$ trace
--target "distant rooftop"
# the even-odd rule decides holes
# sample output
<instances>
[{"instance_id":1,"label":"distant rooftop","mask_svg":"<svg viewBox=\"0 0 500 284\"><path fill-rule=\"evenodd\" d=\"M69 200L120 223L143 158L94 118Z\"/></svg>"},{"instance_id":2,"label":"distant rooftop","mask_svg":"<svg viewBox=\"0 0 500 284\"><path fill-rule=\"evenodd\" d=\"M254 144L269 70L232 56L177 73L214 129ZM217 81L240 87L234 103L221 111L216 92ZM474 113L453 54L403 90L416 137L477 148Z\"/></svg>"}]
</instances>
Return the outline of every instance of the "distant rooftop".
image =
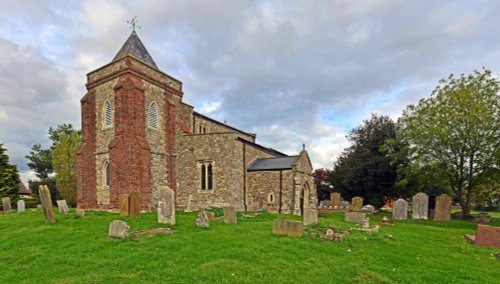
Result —
<instances>
[{"instance_id":1,"label":"distant rooftop","mask_svg":"<svg viewBox=\"0 0 500 284\"><path fill-rule=\"evenodd\" d=\"M133 31L129 37L123 45L112 61L113 62L123 58L128 55L129 55L146 64L158 70L160 69L158 67L151 56L148 52L135 31Z\"/></svg>"},{"instance_id":2,"label":"distant rooftop","mask_svg":"<svg viewBox=\"0 0 500 284\"><path fill-rule=\"evenodd\" d=\"M299 156L290 156L288 157L265 158L256 159L247 169L247 171L251 171L272 170L281 170L292 169L293 165L296 161L298 157Z\"/></svg>"}]
</instances>

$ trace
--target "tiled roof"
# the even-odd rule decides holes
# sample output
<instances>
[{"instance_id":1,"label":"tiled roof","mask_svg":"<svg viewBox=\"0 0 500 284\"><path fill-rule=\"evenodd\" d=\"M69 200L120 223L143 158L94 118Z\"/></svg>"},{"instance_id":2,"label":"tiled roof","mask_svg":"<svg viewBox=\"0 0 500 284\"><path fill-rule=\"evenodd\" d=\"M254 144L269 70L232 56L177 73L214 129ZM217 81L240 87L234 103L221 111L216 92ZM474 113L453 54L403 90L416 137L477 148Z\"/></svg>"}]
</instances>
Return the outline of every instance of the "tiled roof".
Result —
<instances>
[{"instance_id":1,"label":"tiled roof","mask_svg":"<svg viewBox=\"0 0 500 284\"><path fill-rule=\"evenodd\" d=\"M112 63L128 55L130 55L140 61L147 64L156 69L159 70L159 69L153 59L148 52L135 31L132 32L132 33L123 45L112 61Z\"/></svg>"}]
</instances>

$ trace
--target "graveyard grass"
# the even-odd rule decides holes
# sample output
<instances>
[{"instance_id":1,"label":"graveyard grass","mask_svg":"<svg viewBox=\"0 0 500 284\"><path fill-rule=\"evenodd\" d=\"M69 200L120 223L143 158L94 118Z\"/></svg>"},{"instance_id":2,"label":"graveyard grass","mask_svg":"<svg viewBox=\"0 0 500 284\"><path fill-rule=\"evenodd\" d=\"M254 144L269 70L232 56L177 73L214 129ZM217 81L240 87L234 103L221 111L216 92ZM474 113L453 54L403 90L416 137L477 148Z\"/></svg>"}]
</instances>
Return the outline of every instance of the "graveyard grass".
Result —
<instances>
[{"instance_id":1,"label":"graveyard grass","mask_svg":"<svg viewBox=\"0 0 500 284\"><path fill-rule=\"evenodd\" d=\"M500 260L495 256L500 250L475 247L462 238L464 233L475 234L476 224L459 220L444 222L421 220L398 221L394 226L383 226L377 235L356 231L343 242L329 242L308 237L294 238L272 235L272 222L274 218L301 220L297 216L261 214L254 218L239 216L237 225L230 225L217 221L212 221L208 229L195 227L196 212L191 213L177 212L177 225L173 226L174 234L138 239L114 240L107 237L110 221L117 219L127 221L132 231L163 226L156 223L156 215L152 213L141 214L140 218L121 217L117 214L98 212L87 212L87 216L79 218L74 215L74 209L67 215L56 213L57 223L51 224L44 221L42 213L28 210L24 213L0 214L0 283L234 283L496 283L500 277ZM356 226L343 222L343 213L320 215L319 221L323 224L335 224L340 230ZM378 223L382 216L371 217L371 224ZM496 219L491 225L500 226L500 220Z\"/></svg>"}]
</instances>

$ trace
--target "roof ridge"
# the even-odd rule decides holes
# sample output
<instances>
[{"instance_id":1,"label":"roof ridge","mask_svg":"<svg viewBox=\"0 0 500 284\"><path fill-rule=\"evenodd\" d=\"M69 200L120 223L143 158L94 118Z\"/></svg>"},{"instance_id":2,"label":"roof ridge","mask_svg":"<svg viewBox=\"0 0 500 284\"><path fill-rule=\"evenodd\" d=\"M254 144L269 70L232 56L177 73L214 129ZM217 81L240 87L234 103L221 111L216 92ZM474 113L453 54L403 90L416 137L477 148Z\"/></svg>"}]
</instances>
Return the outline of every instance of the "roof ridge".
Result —
<instances>
[{"instance_id":1,"label":"roof ridge","mask_svg":"<svg viewBox=\"0 0 500 284\"><path fill-rule=\"evenodd\" d=\"M111 62L119 61L118 60L127 56L131 56L148 65L158 70L160 70L149 53L140 39L136 31L133 31L122 46L121 48Z\"/></svg>"}]
</instances>

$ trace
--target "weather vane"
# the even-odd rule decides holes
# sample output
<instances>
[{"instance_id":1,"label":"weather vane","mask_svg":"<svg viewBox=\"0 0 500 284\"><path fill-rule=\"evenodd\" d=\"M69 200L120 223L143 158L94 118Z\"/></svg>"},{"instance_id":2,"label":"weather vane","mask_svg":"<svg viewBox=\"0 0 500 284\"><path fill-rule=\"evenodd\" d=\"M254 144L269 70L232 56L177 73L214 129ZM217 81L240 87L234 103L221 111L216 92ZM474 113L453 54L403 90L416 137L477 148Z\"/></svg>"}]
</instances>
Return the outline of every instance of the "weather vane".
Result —
<instances>
[{"instance_id":1,"label":"weather vane","mask_svg":"<svg viewBox=\"0 0 500 284\"><path fill-rule=\"evenodd\" d=\"M137 28L141 28L142 27L138 25L138 21L136 20L137 16L134 16L132 20L126 22L131 25L132 30L135 32L136 26L137 24Z\"/></svg>"}]
</instances>

